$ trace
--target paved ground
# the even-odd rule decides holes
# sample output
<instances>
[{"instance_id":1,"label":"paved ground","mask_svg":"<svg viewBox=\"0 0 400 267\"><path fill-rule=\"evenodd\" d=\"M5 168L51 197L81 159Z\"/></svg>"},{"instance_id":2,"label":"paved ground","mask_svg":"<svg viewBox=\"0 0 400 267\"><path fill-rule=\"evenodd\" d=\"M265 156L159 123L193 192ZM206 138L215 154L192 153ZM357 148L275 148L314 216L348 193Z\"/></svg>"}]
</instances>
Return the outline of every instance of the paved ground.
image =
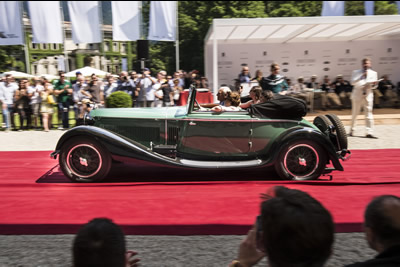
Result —
<instances>
[{"instance_id":1,"label":"paved ground","mask_svg":"<svg viewBox=\"0 0 400 267\"><path fill-rule=\"evenodd\" d=\"M158 267L163 266L217 266L227 266L230 261L236 257L237 247L244 236L127 236L128 248L138 251L142 260L142 266ZM73 235L42 235L38 236L32 235L10 235L8 236L0 236L0 267L7 266L40 266L44 267L61 266L71 266L71 248ZM0 132L0 151L53 150L58 139L64 132L55 130L47 133L34 131L24 132ZM335 267L370 258L376 253L367 247L363 233L342 233L336 235L334 252L326 266ZM349 149L356 149L400 148L400 139L397 135L400 131L400 125L385 125L376 125L376 135L380 139L370 139L364 138L364 128L360 124L357 128L355 133L361 137L349 137ZM265 259L257 266L266 266Z\"/></svg>"}]
</instances>

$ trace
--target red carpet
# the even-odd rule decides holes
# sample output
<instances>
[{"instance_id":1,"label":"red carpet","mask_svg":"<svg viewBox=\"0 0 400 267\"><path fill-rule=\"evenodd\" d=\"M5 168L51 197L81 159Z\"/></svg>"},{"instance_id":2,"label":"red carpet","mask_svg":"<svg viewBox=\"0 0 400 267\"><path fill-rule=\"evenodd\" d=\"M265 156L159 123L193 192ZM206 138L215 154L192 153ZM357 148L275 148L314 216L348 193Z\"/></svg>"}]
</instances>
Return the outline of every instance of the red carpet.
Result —
<instances>
[{"instance_id":1,"label":"red carpet","mask_svg":"<svg viewBox=\"0 0 400 267\"><path fill-rule=\"evenodd\" d=\"M82 224L95 217L109 217L122 226L126 234L158 235L233 234L245 234L254 221L259 211L259 195L273 185L281 185L306 191L323 203L333 213L337 232L346 232L361 231L362 215L366 205L375 195L390 194L400 195L400 149L388 149L386 150L355 150L350 160L344 163L345 172L334 172L332 182L325 176L323 181L295 182L276 180L276 174L261 172L241 172L179 171L172 169L137 166L118 165L105 183L87 184L72 184L59 171L56 161L49 158L50 152L0 152L0 234L74 234Z\"/></svg>"}]
</instances>

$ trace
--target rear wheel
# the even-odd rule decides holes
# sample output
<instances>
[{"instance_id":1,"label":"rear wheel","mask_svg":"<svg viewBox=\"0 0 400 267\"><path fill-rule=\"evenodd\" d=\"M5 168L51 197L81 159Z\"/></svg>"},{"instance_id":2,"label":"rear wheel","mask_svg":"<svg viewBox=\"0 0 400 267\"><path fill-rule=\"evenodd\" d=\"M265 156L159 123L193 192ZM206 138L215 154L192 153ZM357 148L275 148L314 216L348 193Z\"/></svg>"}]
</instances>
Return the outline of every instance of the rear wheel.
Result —
<instances>
[{"instance_id":1,"label":"rear wheel","mask_svg":"<svg viewBox=\"0 0 400 267\"><path fill-rule=\"evenodd\" d=\"M327 114L326 116L331 122L334 126L336 133L338 145L335 145L338 151L341 150L346 149L348 148L348 144L347 135L345 129L345 128L342 122L338 117L337 115L333 114Z\"/></svg>"},{"instance_id":2,"label":"rear wheel","mask_svg":"<svg viewBox=\"0 0 400 267\"><path fill-rule=\"evenodd\" d=\"M318 179L324 170L327 162L327 158L326 154L318 144L309 140L298 140L290 143L283 148L280 152L277 163L275 164L275 168L280 177L285 180L313 180Z\"/></svg>"},{"instance_id":3,"label":"rear wheel","mask_svg":"<svg viewBox=\"0 0 400 267\"><path fill-rule=\"evenodd\" d=\"M71 180L75 182L98 182L104 179L108 173L111 167L111 157L108 151L104 149L102 145L96 141L85 137L74 137L66 142L61 149L59 160L60 167L65 175Z\"/></svg>"}]
</instances>

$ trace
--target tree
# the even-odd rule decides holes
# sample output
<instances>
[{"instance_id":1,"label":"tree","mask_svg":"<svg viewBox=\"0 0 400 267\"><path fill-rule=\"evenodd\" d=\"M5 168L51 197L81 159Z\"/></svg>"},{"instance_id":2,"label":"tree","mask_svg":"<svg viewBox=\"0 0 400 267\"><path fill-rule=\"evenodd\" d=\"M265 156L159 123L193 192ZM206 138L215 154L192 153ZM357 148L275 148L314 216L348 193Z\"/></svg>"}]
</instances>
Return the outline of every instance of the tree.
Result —
<instances>
[{"instance_id":1,"label":"tree","mask_svg":"<svg viewBox=\"0 0 400 267\"><path fill-rule=\"evenodd\" d=\"M0 46L0 72L3 72L8 71L14 68L19 67L19 71L25 71L25 69L21 69L21 66L15 58L16 54L22 57L23 53L23 46L18 45L14 45L12 46Z\"/></svg>"}]
</instances>

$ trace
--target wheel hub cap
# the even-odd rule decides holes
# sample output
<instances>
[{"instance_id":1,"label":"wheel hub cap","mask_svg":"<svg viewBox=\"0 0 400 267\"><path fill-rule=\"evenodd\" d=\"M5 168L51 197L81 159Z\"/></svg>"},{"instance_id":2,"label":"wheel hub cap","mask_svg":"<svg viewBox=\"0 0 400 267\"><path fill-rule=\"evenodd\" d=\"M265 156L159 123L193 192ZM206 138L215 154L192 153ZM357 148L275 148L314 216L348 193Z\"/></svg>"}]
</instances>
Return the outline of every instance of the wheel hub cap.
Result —
<instances>
[{"instance_id":1,"label":"wheel hub cap","mask_svg":"<svg viewBox=\"0 0 400 267\"><path fill-rule=\"evenodd\" d=\"M299 165L303 166L307 166L307 163L305 159L303 158L299 158Z\"/></svg>"},{"instance_id":2,"label":"wheel hub cap","mask_svg":"<svg viewBox=\"0 0 400 267\"><path fill-rule=\"evenodd\" d=\"M87 167L88 165L87 160L84 158L80 157L79 160L80 160L80 164Z\"/></svg>"}]
</instances>

